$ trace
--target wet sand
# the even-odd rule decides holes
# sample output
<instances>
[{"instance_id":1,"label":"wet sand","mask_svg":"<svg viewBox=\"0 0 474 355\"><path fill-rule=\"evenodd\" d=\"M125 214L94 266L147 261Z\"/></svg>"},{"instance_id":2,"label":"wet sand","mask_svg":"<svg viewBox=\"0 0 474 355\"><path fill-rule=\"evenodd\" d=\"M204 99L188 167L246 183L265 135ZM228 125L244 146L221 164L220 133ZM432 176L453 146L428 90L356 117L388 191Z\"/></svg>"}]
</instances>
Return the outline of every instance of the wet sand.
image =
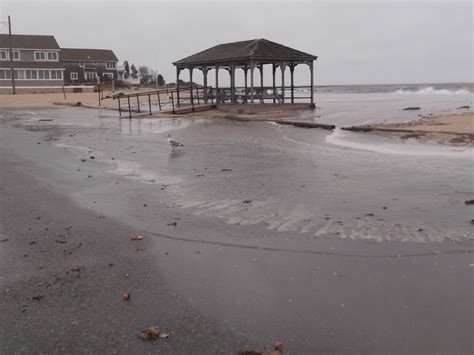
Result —
<instances>
[{"instance_id":1,"label":"wet sand","mask_svg":"<svg viewBox=\"0 0 474 355\"><path fill-rule=\"evenodd\" d=\"M368 133L385 137L396 138L404 140L413 139L421 142L425 142L460 145L472 145L474 141L474 113L465 113L463 114L458 114L434 116L425 116L420 119L406 122L382 124L373 124L355 127L348 130L359 130L368 132Z\"/></svg>"},{"instance_id":2,"label":"wet sand","mask_svg":"<svg viewBox=\"0 0 474 355\"><path fill-rule=\"evenodd\" d=\"M472 208L463 202L474 197L469 161L457 151L445 156L394 156L343 148L325 142L333 132L282 127L268 123L178 119L152 119L120 120L101 111L73 108L51 110L13 110L3 118L1 139L2 183L2 226L2 269L11 270L3 275L0 299L9 327L1 327L2 351L11 352L19 349L70 352L103 349L126 349L131 352L198 353L230 353L244 346L266 347L278 339L284 341L290 353L472 353L472 238L470 222ZM136 339L136 332L152 324L172 332L169 341L149 344ZM173 153L165 143L169 132L185 143L185 148ZM126 288L132 291L132 303L124 303L120 296ZM134 232L146 236L142 242L129 241ZM45 296L39 301L30 299L37 294ZM44 333L37 330L39 324L46 324ZM83 266L78 276L71 268Z\"/></svg>"}]
</instances>

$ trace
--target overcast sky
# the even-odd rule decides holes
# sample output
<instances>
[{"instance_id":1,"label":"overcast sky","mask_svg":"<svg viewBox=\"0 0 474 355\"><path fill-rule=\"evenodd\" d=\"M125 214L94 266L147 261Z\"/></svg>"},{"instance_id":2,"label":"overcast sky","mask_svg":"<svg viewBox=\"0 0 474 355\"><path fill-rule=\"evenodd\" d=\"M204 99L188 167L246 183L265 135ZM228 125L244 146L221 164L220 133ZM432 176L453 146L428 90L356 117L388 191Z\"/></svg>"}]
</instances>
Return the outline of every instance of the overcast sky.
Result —
<instances>
[{"instance_id":1,"label":"overcast sky","mask_svg":"<svg viewBox=\"0 0 474 355\"><path fill-rule=\"evenodd\" d=\"M471 1L399 1L395 0L365 1L154 1L120 1L104 0L84 1L0 0L0 21L6 21L8 14L12 16L13 32L20 34L53 34L61 47L100 48L113 49L121 62L127 59L136 66L145 65L155 68L169 81L176 80L172 62L220 43L259 38L265 38L319 56L315 68L315 81L316 85L345 84L473 82L473 6ZM306 66L298 66L296 72L297 85L309 84ZM0 24L0 32L7 33L6 24ZM265 70L265 81L270 78Z\"/></svg>"}]
</instances>

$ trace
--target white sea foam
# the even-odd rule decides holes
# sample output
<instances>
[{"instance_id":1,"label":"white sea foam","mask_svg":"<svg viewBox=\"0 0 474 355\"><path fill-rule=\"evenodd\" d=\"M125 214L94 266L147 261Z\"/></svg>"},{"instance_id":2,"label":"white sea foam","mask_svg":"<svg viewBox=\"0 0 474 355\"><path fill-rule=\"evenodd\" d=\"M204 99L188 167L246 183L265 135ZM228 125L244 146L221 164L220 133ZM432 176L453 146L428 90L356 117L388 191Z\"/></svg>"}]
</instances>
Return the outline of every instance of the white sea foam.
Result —
<instances>
[{"instance_id":1,"label":"white sea foam","mask_svg":"<svg viewBox=\"0 0 474 355\"><path fill-rule=\"evenodd\" d=\"M334 132L326 137L326 142L334 145L361 150L374 152L383 154L413 156L436 157L455 158L459 158L472 160L474 157L474 149L469 147L462 147L448 146L433 144L423 144L415 142L398 142L376 143L358 142L351 139L358 138L356 133L346 131L336 128Z\"/></svg>"},{"instance_id":2,"label":"white sea foam","mask_svg":"<svg viewBox=\"0 0 474 355\"><path fill-rule=\"evenodd\" d=\"M435 89L432 87L424 87L414 91L404 89L400 89L396 91L395 90L395 94L406 94L427 95L470 95L474 94L465 89L452 90L444 89Z\"/></svg>"}]
</instances>

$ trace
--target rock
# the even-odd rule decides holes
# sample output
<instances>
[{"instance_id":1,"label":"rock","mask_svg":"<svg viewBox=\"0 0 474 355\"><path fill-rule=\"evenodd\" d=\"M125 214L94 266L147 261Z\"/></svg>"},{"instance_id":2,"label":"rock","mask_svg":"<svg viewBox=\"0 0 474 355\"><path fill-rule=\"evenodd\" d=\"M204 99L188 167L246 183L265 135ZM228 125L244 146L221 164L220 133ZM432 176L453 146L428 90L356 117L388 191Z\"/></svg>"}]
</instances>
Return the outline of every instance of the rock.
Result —
<instances>
[{"instance_id":1,"label":"rock","mask_svg":"<svg viewBox=\"0 0 474 355\"><path fill-rule=\"evenodd\" d=\"M175 221L167 224L168 226L172 226L177 227L177 221Z\"/></svg>"},{"instance_id":2,"label":"rock","mask_svg":"<svg viewBox=\"0 0 474 355\"><path fill-rule=\"evenodd\" d=\"M413 110L420 110L420 107L407 107L403 109L404 111Z\"/></svg>"},{"instance_id":3,"label":"rock","mask_svg":"<svg viewBox=\"0 0 474 355\"><path fill-rule=\"evenodd\" d=\"M247 204L249 204L253 202L252 200L243 200L242 203Z\"/></svg>"},{"instance_id":4,"label":"rock","mask_svg":"<svg viewBox=\"0 0 474 355\"><path fill-rule=\"evenodd\" d=\"M463 105L465 106L461 106L456 109L470 109L470 106L468 105Z\"/></svg>"},{"instance_id":5,"label":"rock","mask_svg":"<svg viewBox=\"0 0 474 355\"><path fill-rule=\"evenodd\" d=\"M474 205L474 200L466 200L465 203L465 205Z\"/></svg>"},{"instance_id":6,"label":"rock","mask_svg":"<svg viewBox=\"0 0 474 355\"><path fill-rule=\"evenodd\" d=\"M95 159L95 156L90 156L90 159Z\"/></svg>"}]
</instances>

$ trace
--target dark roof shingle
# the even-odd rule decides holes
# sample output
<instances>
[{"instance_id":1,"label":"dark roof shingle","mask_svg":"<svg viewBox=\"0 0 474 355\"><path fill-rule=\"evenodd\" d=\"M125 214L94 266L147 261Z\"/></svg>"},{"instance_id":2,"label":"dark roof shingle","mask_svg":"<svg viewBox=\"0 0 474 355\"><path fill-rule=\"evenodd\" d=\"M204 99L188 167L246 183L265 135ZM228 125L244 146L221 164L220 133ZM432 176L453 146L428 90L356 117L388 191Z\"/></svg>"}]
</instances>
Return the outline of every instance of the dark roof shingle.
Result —
<instances>
[{"instance_id":1,"label":"dark roof shingle","mask_svg":"<svg viewBox=\"0 0 474 355\"><path fill-rule=\"evenodd\" d=\"M54 36L48 35L26 35L12 34L12 48L17 49L54 49L59 50L60 48ZM0 34L0 48L9 48L9 35L5 34Z\"/></svg>"},{"instance_id":2,"label":"dark roof shingle","mask_svg":"<svg viewBox=\"0 0 474 355\"><path fill-rule=\"evenodd\" d=\"M67 61L86 61L90 60L95 61L118 61L118 59L112 50L102 49L90 49L68 48L61 48L61 54L62 60Z\"/></svg>"},{"instance_id":3,"label":"dark roof shingle","mask_svg":"<svg viewBox=\"0 0 474 355\"><path fill-rule=\"evenodd\" d=\"M237 62L240 60L259 60L263 61L290 60L302 61L309 60L314 60L318 57L265 39L250 40L230 43L220 44L177 61L172 64L177 65L198 64L232 62Z\"/></svg>"}]
</instances>

